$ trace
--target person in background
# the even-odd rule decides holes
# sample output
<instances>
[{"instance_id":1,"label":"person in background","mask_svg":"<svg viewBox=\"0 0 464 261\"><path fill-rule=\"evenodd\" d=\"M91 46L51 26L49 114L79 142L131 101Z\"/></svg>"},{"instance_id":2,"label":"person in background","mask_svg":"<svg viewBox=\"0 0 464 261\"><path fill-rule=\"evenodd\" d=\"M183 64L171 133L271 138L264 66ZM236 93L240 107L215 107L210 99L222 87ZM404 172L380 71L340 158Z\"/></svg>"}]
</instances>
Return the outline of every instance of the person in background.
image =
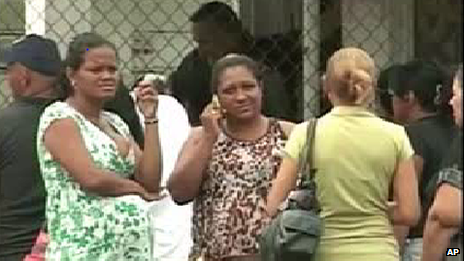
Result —
<instances>
[{"instance_id":1,"label":"person in background","mask_svg":"<svg viewBox=\"0 0 464 261\"><path fill-rule=\"evenodd\" d=\"M211 84L211 71L213 63L228 53L241 53L253 58L258 55L263 56L259 51L254 50L254 41L249 33L245 32L239 19L236 14L229 5L218 1L213 1L202 5L189 19L192 24L191 30L194 40L198 46L186 56L178 67L170 76L168 85L171 93L186 109L189 117L189 121L192 126L201 126L200 116L206 105L212 101ZM289 96L285 88L281 75L269 65L262 62L263 78L266 87L263 91L263 102L262 111L264 115L289 120L294 118L291 109Z\"/></svg>"},{"instance_id":2,"label":"person in background","mask_svg":"<svg viewBox=\"0 0 464 261\"><path fill-rule=\"evenodd\" d=\"M422 209L420 222L414 228L395 226L395 232L402 248L402 261L421 261L423 227L430 205L428 201L430 193L426 189L439 170L442 158L450 146L456 132L452 119L449 103L451 85L445 72L432 62L415 60L400 66L395 84L389 87L389 91L393 94L392 99L393 117L395 121L404 125L414 151L414 159L416 172L419 182L419 192Z\"/></svg>"},{"instance_id":3,"label":"person in background","mask_svg":"<svg viewBox=\"0 0 464 261\"><path fill-rule=\"evenodd\" d=\"M388 121L393 122L394 117L392 101L392 86L397 85L398 78L402 68L400 64L395 64L381 71L378 77L377 84L377 93L376 97L378 98L378 104L380 108L379 115Z\"/></svg>"},{"instance_id":4,"label":"person in background","mask_svg":"<svg viewBox=\"0 0 464 261\"><path fill-rule=\"evenodd\" d=\"M130 91L124 84L122 77L121 76L118 83L116 93L114 97L104 103L104 110L112 112L116 114L122 118L128 126L132 136L142 150L144 144L143 129L140 123L140 118L135 109L137 106L131 98Z\"/></svg>"},{"instance_id":5,"label":"person in background","mask_svg":"<svg viewBox=\"0 0 464 261\"><path fill-rule=\"evenodd\" d=\"M145 201L157 200L159 196L162 166L157 122L157 97L152 88L137 87L135 92L140 109L145 117L145 129L144 152L140 150L123 120L117 115L103 110L104 102L114 97L117 88L118 76L118 67L116 51L113 44L95 33L83 33L76 36L69 45L65 63L65 79L63 88L67 97L65 101L55 102L45 109L40 119L37 135L37 153L47 193L46 210L46 219L50 242L47 247L46 260L110 260L114 259L135 260L152 260L148 212Z\"/></svg>"},{"instance_id":6,"label":"person in background","mask_svg":"<svg viewBox=\"0 0 464 261\"><path fill-rule=\"evenodd\" d=\"M6 74L6 79L15 100L5 108L0 111L0 246L0 261L16 261L23 260L24 256L29 253L45 221L45 201L46 193L40 172L36 149L36 134L39 123L39 118L44 108L58 98L56 83L61 67L61 59L57 46L54 41L35 34L30 34L13 44L7 52L2 54L2 60L7 65Z\"/></svg>"},{"instance_id":7,"label":"person in background","mask_svg":"<svg viewBox=\"0 0 464 261\"><path fill-rule=\"evenodd\" d=\"M463 165L462 167L462 141L462 127L463 123L462 112L462 95L463 73L461 65L455 76L453 84L453 95L450 103L453 109L454 120L459 129L458 135L446 156L443 163L443 167L439 173L435 197L429 211L425 225L423 239L423 252L422 261L436 261L447 260L445 261L463 260L462 225L463 220L462 215L463 206L462 187L463 183L462 178ZM446 253L447 249L457 249L461 251L458 255L443 257Z\"/></svg>"},{"instance_id":8,"label":"person in background","mask_svg":"<svg viewBox=\"0 0 464 261\"><path fill-rule=\"evenodd\" d=\"M169 195L159 201L148 203L151 217L151 225L153 240L153 253L154 261L187 261L189 256L192 245L191 229L192 207L191 203L180 206L176 204ZM187 114L184 108L175 98L163 94L166 80L163 75L147 74L137 80L135 86L141 85L153 88L159 93L158 98L158 102L159 136L163 158L163 171L161 183L161 187L165 187L168 179L173 171L176 160L184 142L187 138L190 128ZM135 107L140 119L141 126L144 126L144 118L143 114L138 107ZM130 93L136 103L136 96L134 92Z\"/></svg>"},{"instance_id":9,"label":"person in background","mask_svg":"<svg viewBox=\"0 0 464 261\"><path fill-rule=\"evenodd\" d=\"M375 67L374 61L365 51L355 48L343 48L334 53L328 61L324 83L324 89L334 107L329 113L318 119L315 131L314 144L313 166L316 170L315 179L317 190L317 198L321 207L322 233L315 255L317 261L342 260L347 261L398 260L398 246L393 234L392 224L414 225L419 220L419 205L417 181L412 158L413 151L403 127L383 120L372 113L367 108L374 99ZM297 171L306 140L307 123L301 123L295 127L284 149L284 158L267 199L267 212L269 216L275 216L281 203L285 200L297 183ZM393 184L393 198L395 203L388 202L390 184Z\"/></svg>"},{"instance_id":10,"label":"person in background","mask_svg":"<svg viewBox=\"0 0 464 261\"><path fill-rule=\"evenodd\" d=\"M215 100L205 108L201 116L202 126L192 128L189 136L181 151L173 172L168 181L168 188L174 200L180 204L194 200L193 225L193 236L194 244L192 256L197 257L201 256L203 261L220 260L245 261L254 261L259 260L257 241L262 229L269 220L262 211L267 193L281 161L280 152L293 126L292 123L264 116L261 112L261 103L264 88L260 69L254 60L242 55L230 54L216 62L212 71L211 91L217 95L219 101Z\"/></svg>"},{"instance_id":11,"label":"person in background","mask_svg":"<svg viewBox=\"0 0 464 261\"><path fill-rule=\"evenodd\" d=\"M403 70L403 66L400 64L395 64L381 71L378 78L377 83L377 90L378 104L379 108L378 115L387 121L391 122L395 122L392 99L393 101L393 92L394 86L398 85L399 77ZM400 255L403 255L403 248L405 239L409 229L408 227L400 226L394 226L394 233L400 247ZM393 200L393 188L391 185L389 196L389 200Z\"/></svg>"}]
</instances>

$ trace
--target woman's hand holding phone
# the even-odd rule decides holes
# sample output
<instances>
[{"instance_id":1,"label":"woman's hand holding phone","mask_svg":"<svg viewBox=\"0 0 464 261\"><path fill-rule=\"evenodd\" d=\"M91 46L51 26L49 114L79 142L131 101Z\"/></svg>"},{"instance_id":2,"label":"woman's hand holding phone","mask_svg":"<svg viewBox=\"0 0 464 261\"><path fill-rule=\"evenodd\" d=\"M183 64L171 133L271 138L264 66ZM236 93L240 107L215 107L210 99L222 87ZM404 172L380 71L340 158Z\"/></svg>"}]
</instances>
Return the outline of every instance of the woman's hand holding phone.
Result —
<instances>
[{"instance_id":1,"label":"woman's hand holding phone","mask_svg":"<svg viewBox=\"0 0 464 261\"><path fill-rule=\"evenodd\" d=\"M212 102L205 107L205 108L200 116L201 124L202 122L203 129L207 138L214 142L216 141L220 131L219 125L219 121L222 116L221 112L221 108L218 100L217 95L213 95Z\"/></svg>"}]
</instances>

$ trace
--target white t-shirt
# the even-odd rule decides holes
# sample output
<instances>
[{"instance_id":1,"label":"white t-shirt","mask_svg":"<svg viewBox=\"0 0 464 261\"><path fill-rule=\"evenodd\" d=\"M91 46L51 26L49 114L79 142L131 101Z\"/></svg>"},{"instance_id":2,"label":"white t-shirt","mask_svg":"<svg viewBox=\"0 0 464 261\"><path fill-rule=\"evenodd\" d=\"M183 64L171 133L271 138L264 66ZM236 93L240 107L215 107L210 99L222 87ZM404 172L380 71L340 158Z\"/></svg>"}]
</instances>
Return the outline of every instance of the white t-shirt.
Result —
<instances>
[{"instance_id":1,"label":"white t-shirt","mask_svg":"<svg viewBox=\"0 0 464 261\"><path fill-rule=\"evenodd\" d=\"M170 196L161 200L148 203L150 211L153 233L153 252L155 261L187 261L192 244L191 233L192 203L181 206L176 205ZM187 113L183 107L175 98L165 95L159 95L158 110L158 128L162 152L163 164L163 169L161 186L165 186L173 169L182 146L188 136L190 129ZM140 118L141 126L144 127L144 117L136 104L136 110ZM130 94L134 99L134 93Z\"/></svg>"}]
</instances>

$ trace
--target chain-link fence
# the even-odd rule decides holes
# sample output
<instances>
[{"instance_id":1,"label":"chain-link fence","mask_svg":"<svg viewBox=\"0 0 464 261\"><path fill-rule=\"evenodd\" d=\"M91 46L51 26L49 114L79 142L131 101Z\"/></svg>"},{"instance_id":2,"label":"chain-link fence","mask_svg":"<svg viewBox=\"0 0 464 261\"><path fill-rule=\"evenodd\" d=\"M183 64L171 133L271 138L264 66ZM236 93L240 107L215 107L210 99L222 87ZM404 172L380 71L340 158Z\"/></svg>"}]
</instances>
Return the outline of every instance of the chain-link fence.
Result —
<instances>
[{"instance_id":1,"label":"chain-link fence","mask_svg":"<svg viewBox=\"0 0 464 261\"><path fill-rule=\"evenodd\" d=\"M457 0L257 0L223 0L234 9L242 22L243 28L253 36L252 48L260 51L259 59L278 71L284 79L285 88L290 97L295 120L326 111L328 105L322 95L319 80L327 59L337 49L343 46L358 46L369 52L375 59L379 69L415 58L433 59L446 66L460 62L462 54L462 1ZM127 86L143 72L150 71L168 76L175 70L182 60L196 45L191 36L189 18L205 0L0 0L0 38L1 48L5 48L15 39L26 33L39 33L56 40L63 56L67 46L75 34L93 30L114 42L118 50L121 74ZM6 65L0 63L0 108L7 105L11 96L4 80Z\"/></svg>"}]
</instances>

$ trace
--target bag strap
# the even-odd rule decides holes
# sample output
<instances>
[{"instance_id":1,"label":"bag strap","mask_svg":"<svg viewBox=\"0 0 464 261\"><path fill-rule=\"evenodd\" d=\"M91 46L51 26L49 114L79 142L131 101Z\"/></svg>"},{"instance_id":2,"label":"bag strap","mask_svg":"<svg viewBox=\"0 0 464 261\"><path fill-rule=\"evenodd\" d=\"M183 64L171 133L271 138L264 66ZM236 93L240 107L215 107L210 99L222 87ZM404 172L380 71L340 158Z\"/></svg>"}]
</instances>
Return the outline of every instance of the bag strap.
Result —
<instances>
[{"instance_id":1,"label":"bag strap","mask_svg":"<svg viewBox=\"0 0 464 261\"><path fill-rule=\"evenodd\" d=\"M299 187L303 186L305 182L313 180L314 178L313 157L315 129L317 124L317 118L312 118L308 120L306 135L306 141L303 150L303 156L300 161L298 170L300 182L300 186ZM304 174L309 174L309 178L307 175Z\"/></svg>"},{"instance_id":2,"label":"bag strap","mask_svg":"<svg viewBox=\"0 0 464 261\"><path fill-rule=\"evenodd\" d=\"M306 141L304 147L303 153L305 153L300 164L299 169L300 181L298 185L298 189L303 190L309 191L310 198L306 199L310 201L304 204L317 212L321 211L320 210L320 205L317 199L317 188L315 180L315 176L316 170L314 167L314 149L315 131L317 123L317 118L310 118L308 122L306 137Z\"/></svg>"}]
</instances>

